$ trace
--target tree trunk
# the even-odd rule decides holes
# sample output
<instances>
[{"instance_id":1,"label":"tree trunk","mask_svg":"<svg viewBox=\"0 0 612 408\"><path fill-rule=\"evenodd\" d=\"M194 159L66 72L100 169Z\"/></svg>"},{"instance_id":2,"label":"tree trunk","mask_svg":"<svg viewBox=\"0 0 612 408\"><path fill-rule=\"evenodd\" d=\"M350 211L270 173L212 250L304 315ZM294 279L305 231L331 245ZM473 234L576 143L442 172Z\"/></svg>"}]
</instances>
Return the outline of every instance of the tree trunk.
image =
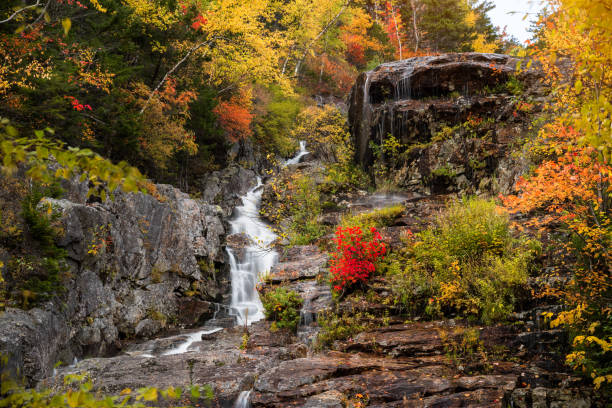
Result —
<instances>
[{"instance_id":1,"label":"tree trunk","mask_svg":"<svg viewBox=\"0 0 612 408\"><path fill-rule=\"evenodd\" d=\"M395 27L399 53L399 59L401 60L403 59L402 46L400 35L400 33L397 21L395 10L395 5L391 3L391 12Z\"/></svg>"},{"instance_id":2,"label":"tree trunk","mask_svg":"<svg viewBox=\"0 0 612 408\"><path fill-rule=\"evenodd\" d=\"M415 54L418 53L419 45L419 41L420 41L417 24L417 7L416 0L411 0L411 5L413 17L413 26L415 42Z\"/></svg>"}]
</instances>

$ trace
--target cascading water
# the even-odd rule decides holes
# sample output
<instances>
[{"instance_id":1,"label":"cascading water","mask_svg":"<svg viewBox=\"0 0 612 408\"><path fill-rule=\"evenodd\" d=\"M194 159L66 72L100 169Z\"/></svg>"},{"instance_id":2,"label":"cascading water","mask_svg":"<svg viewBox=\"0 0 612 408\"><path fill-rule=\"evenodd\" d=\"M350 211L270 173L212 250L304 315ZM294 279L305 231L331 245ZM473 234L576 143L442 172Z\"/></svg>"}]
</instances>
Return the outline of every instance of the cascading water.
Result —
<instances>
[{"instance_id":1,"label":"cascading water","mask_svg":"<svg viewBox=\"0 0 612 408\"><path fill-rule=\"evenodd\" d=\"M251 408L250 399L251 390L248 391L242 391L239 395L234 405L234 408Z\"/></svg>"},{"instance_id":2,"label":"cascading water","mask_svg":"<svg viewBox=\"0 0 612 408\"><path fill-rule=\"evenodd\" d=\"M201 340L203 335L211 334L222 330L222 328L213 328L215 329L204 330L192 333L187 336L187 340L180 344L178 346L163 353L164 356L171 355L181 354L187 352L192 344ZM147 354L142 356L148 356Z\"/></svg>"},{"instance_id":3,"label":"cascading water","mask_svg":"<svg viewBox=\"0 0 612 408\"><path fill-rule=\"evenodd\" d=\"M278 253L269 247L277 237L267 224L260 219L259 209L263 192L261 178L258 177L256 186L243 197L243 205L235 208L235 217L230 222L232 234L245 233L249 239L250 244L238 253L235 249L227 248L230 264L231 280L232 284L231 313L236 316L238 325L246 325L264 318L264 309L256 288L260 275L269 271L278 259ZM285 165L297 164L307 152L305 142L301 141L299 151L296 156L288 160Z\"/></svg>"},{"instance_id":4,"label":"cascading water","mask_svg":"<svg viewBox=\"0 0 612 408\"><path fill-rule=\"evenodd\" d=\"M306 142L304 141L300 141L299 144L299 150L295 157L292 158L286 161L285 165L290 165L299 163L301 159L304 155L308 154L308 152L306 149Z\"/></svg>"},{"instance_id":5,"label":"cascading water","mask_svg":"<svg viewBox=\"0 0 612 408\"><path fill-rule=\"evenodd\" d=\"M231 313L235 315L240 325L249 324L264 318L263 307L258 295L256 288L260 273L264 273L272 267L278 258L277 252L267 247L278 237L259 217L259 208L263 191L261 179L258 177L256 186L243 197L243 205L235 208L235 217L230 223L232 234L245 233L249 239L251 243L242 250L242 255L239 260L234 249L227 247L230 264L232 291L231 306Z\"/></svg>"}]
</instances>

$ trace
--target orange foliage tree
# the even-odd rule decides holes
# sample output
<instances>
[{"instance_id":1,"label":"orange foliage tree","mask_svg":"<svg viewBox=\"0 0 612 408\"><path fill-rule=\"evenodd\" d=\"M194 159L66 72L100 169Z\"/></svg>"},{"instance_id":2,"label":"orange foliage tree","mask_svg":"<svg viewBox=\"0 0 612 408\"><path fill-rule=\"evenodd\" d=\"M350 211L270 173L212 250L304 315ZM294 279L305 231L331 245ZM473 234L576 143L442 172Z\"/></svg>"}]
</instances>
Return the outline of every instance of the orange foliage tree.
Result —
<instances>
[{"instance_id":1,"label":"orange foliage tree","mask_svg":"<svg viewBox=\"0 0 612 408\"><path fill-rule=\"evenodd\" d=\"M228 139L233 142L250 137L252 133L251 123L254 115L249 111L248 102L244 96L235 96L227 101L220 101L218 105L214 108L214 112L217 116L219 124L226 133Z\"/></svg>"},{"instance_id":2,"label":"orange foliage tree","mask_svg":"<svg viewBox=\"0 0 612 408\"><path fill-rule=\"evenodd\" d=\"M405 29L398 6L394 0L385 1L385 7L381 14L384 22L384 28L388 35L390 41L396 49L396 58L401 60L406 57L404 50L404 46L406 38Z\"/></svg>"},{"instance_id":3,"label":"orange foliage tree","mask_svg":"<svg viewBox=\"0 0 612 408\"><path fill-rule=\"evenodd\" d=\"M612 367L608 364L612 359L612 291L611 266L612 226L611 148L612 86L612 27L608 24L612 17L612 3L608 0L549 0L552 14L542 19L539 45L528 50L532 57L540 62L554 92L548 111L549 123L542 127L533 145L533 152L543 159L532 175L517 184L518 195L505 197L504 202L511 210L532 215L531 225L552 230L562 227L569 238L561 241L559 247L569 264L572 277L564 288L550 289L546 293L557 295L565 302L567 309L557 315L546 313L553 327L565 326L571 330L573 351L566 356L566 362L579 371L592 378L596 387L612 391Z\"/></svg>"},{"instance_id":4,"label":"orange foliage tree","mask_svg":"<svg viewBox=\"0 0 612 408\"><path fill-rule=\"evenodd\" d=\"M346 47L346 58L348 62L359 68L364 68L368 62L367 53L385 53L385 47L377 38L368 34L374 23L370 15L360 8L356 8L352 10L352 15L349 22L341 27L341 38Z\"/></svg>"}]
</instances>

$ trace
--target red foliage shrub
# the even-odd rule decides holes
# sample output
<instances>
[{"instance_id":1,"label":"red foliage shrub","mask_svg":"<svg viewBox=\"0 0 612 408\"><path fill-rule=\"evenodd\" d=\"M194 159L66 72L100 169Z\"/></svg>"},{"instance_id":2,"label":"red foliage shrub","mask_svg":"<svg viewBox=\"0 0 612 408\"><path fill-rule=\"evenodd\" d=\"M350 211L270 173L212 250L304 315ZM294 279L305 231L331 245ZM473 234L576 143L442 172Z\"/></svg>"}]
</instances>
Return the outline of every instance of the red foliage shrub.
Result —
<instances>
[{"instance_id":1,"label":"red foliage shrub","mask_svg":"<svg viewBox=\"0 0 612 408\"><path fill-rule=\"evenodd\" d=\"M384 258L386 251L386 246L381 240L380 234L375 228L371 228L372 238L370 241L364 239L362 231L360 227L352 227L346 228L338 227L334 241L337 246L336 251L332 253L331 266L330 270L332 275L331 282L333 286L333 290L338 293L359 283L366 282L375 270L375 262L380 259Z\"/></svg>"}]
</instances>

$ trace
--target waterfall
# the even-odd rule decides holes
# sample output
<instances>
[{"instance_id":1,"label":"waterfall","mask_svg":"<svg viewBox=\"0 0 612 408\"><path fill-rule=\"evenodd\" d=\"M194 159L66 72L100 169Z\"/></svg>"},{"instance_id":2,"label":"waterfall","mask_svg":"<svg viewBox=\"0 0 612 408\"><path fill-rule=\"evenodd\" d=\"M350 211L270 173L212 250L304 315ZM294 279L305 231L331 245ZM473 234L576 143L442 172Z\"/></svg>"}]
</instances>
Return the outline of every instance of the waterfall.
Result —
<instances>
[{"instance_id":1,"label":"waterfall","mask_svg":"<svg viewBox=\"0 0 612 408\"><path fill-rule=\"evenodd\" d=\"M204 330L196 332L189 334L186 341L178 345L178 346L163 353L164 356L170 355L181 354L187 352L190 346L195 342L201 341L203 335L207 334L211 334L222 330L222 328L213 328L215 329Z\"/></svg>"},{"instance_id":2,"label":"waterfall","mask_svg":"<svg viewBox=\"0 0 612 408\"><path fill-rule=\"evenodd\" d=\"M227 247L229 257L232 289L231 306L231 313L236 316L240 325L249 324L264 318L264 310L256 289L260 274L266 273L274 264L278 257L277 252L267 247L278 237L259 217L259 208L263 191L261 178L258 177L256 186L243 197L243 205L235 208L235 217L230 222L232 234L242 233L246 234L250 242L242 251L242 255L239 260L234 249Z\"/></svg>"},{"instance_id":3,"label":"waterfall","mask_svg":"<svg viewBox=\"0 0 612 408\"><path fill-rule=\"evenodd\" d=\"M278 253L269 246L276 240L277 236L265 222L259 217L259 209L263 193L262 180L258 177L256 186L243 197L243 205L236 207L234 217L230 222L232 234L245 233L249 239L250 244L240 251L240 257L237 251L228 247L227 252L229 257L232 289L231 306L231 312L236 318L239 325L246 325L264 318L264 309L258 294L256 286L261 275L267 273L277 261ZM296 156L286 162L285 165L296 164L307 152L305 141L300 141L300 149Z\"/></svg>"},{"instance_id":4,"label":"waterfall","mask_svg":"<svg viewBox=\"0 0 612 408\"><path fill-rule=\"evenodd\" d=\"M306 142L304 141L300 141L299 144L300 149L299 150L296 156L286 161L285 165L287 165L298 164L303 156L307 154L308 152L306 149Z\"/></svg>"},{"instance_id":5,"label":"waterfall","mask_svg":"<svg viewBox=\"0 0 612 408\"><path fill-rule=\"evenodd\" d=\"M249 408L251 407L250 400L250 395L252 391L253 390L248 390L250 391L242 391L239 395L234 405L234 408Z\"/></svg>"},{"instance_id":6,"label":"waterfall","mask_svg":"<svg viewBox=\"0 0 612 408\"><path fill-rule=\"evenodd\" d=\"M308 296L311 293L307 293L307 297L306 298L303 303L302 307L300 311L300 324L304 326L307 326L311 325L314 321L313 314L311 310L311 300Z\"/></svg>"}]
</instances>

